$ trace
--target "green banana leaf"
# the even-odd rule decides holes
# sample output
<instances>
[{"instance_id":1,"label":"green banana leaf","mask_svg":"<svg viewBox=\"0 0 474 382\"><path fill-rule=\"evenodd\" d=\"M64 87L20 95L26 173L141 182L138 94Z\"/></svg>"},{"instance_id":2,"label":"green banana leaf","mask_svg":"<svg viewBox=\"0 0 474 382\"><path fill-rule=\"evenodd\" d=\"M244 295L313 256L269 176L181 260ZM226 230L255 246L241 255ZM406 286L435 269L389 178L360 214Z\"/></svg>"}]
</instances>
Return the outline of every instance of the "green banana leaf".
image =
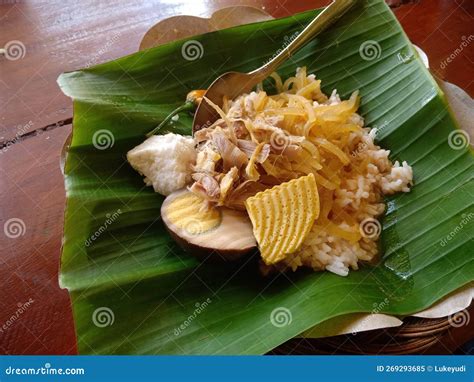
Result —
<instances>
[{"instance_id":1,"label":"green banana leaf","mask_svg":"<svg viewBox=\"0 0 474 382\"><path fill-rule=\"evenodd\" d=\"M344 98L358 88L362 97L361 112L369 126L380 127L379 144L391 150L391 160L406 160L414 167L415 185L412 192L387 198L388 210L383 220L382 255L378 265L367 265L345 277L302 271L262 278L253 259L234 264L201 263L178 248L166 232L160 218L160 208L163 198L144 185L142 178L126 162L126 152L144 140L144 135L182 102L188 90L207 87L220 73L233 70L246 72L261 65L320 11L316 10L286 18L236 27L190 38L200 54L185 58L184 39L90 68L62 75L58 80L62 90L74 99L73 137L65 167L67 202L60 282L71 294L79 351L83 354L262 354L319 323L336 316L354 312L370 312L378 305L377 313L404 315L426 308L442 297L474 279L473 243L471 234L462 221L473 212L473 157L462 138L441 91L420 60L391 11L382 0L364 0L328 30L316 38L279 69L285 78L304 65L322 81L324 92L336 88ZM192 118L182 114L167 130L190 135Z\"/></svg>"}]
</instances>

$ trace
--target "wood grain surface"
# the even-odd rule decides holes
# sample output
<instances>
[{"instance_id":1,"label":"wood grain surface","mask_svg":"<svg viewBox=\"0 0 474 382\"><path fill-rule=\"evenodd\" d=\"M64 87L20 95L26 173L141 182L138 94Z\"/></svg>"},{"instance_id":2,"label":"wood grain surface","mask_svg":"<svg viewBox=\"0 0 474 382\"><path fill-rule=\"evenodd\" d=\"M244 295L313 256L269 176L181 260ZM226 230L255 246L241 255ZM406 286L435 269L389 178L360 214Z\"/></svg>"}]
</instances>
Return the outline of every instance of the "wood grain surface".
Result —
<instances>
[{"instance_id":1,"label":"wood grain surface","mask_svg":"<svg viewBox=\"0 0 474 382\"><path fill-rule=\"evenodd\" d=\"M329 1L301 0L197 0L189 1L179 0L131 1L107 0L98 2L94 0L33 2L0 1L0 48L18 40L24 47L24 57L14 60L0 54L0 191L1 197L0 222L0 354L76 354L74 326L68 293L59 289L57 280L60 254L65 194L62 175L59 166L61 148L71 130L72 102L59 91L56 80L60 73L111 60L136 51L145 32L158 21L175 15L184 14L208 17L216 10L229 5L250 5L264 9L276 18L328 4ZM474 37L474 2L466 0L389 1L395 6L394 11L410 39L428 54L433 74L454 83L474 96L473 71L474 52L469 43ZM431 352L448 353L471 337L473 329L471 325L451 330L445 343L441 342ZM20 221L18 233L5 234L5 226Z\"/></svg>"}]
</instances>

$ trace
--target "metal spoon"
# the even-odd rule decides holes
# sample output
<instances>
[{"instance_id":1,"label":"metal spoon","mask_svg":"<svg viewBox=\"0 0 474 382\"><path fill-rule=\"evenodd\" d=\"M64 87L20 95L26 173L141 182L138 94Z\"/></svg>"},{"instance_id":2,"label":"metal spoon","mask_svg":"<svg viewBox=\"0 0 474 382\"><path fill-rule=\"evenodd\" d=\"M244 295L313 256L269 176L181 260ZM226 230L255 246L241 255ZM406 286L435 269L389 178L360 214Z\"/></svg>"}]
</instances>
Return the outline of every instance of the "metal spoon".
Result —
<instances>
[{"instance_id":1,"label":"metal spoon","mask_svg":"<svg viewBox=\"0 0 474 382\"><path fill-rule=\"evenodd\" d=\"M250 92L255 86L266 78L280 66L284 62L309 41L335 21L347 11L357 0L335 0L329 5L322 12L311 21L299 35L278 54L271 60L259 68L248 73L228 72L217 78L210 86L203 96L220 107L223 105L223 98L225 95L229 99L233 99L241 94ZM203 99L196 111L193 123L193 133L207 126L209 126L219 118L218 112Z\"/></svg>"}]
</instances>

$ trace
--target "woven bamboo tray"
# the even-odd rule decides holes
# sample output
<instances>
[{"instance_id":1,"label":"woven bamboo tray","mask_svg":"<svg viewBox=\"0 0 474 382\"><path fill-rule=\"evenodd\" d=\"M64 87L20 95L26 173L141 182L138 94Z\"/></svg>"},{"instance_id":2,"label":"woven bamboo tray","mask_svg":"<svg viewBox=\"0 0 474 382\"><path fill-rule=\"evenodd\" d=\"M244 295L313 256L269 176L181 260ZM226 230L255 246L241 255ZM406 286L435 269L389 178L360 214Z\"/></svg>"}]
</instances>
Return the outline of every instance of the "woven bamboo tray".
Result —
<instances>
[{"instance_id":1,"label":"woven bamboo tray","mask_svg":"<svg viewBox=\"0 0 474 382\"><path fill-rule=\"evenodd\" d=\"M413 317L406 317L402 326L375 330L353 334L348 334L317 339L313 339L295 338L281 345L270 353L279 355L294 354L300 355L307 354L317 354L321 355L340 354L398 355L403 354L422 354L435 345L447 335L450 329L453 329L449 319L446 317L435 319L428 319Z\"/></svg>"}]
</instances>

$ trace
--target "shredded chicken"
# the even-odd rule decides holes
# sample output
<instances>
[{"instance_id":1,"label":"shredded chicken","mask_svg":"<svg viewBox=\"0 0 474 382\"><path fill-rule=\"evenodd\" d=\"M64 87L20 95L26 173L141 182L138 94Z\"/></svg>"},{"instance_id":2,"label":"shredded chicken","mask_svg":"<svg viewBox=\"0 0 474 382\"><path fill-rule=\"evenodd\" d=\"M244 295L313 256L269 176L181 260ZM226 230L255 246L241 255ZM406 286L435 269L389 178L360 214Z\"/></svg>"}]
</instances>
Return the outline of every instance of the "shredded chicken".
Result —
<instances>
[{"instance_id":1,"label":"shredded chicken","mask_svg":"<svg viewBox=\"0 0 474 382\"><path fill-rule=\"evenodd\" d=\"M223 177L220 183L220 198L219 203L220 205L224 204L224 202L228 194L232 187L234 182L238 179L238 175L239 171L237 167L233 166Z\"/></svg>"},{"instance_id":2,"label":"shredded chicken","mask_svg":"<svg viewBox=\"0 0 474 382\"><path fill-rule=\"evenodd\" d=\"M210 145L206 145L197 153L196 163L194 167L194 172L200 172L212 174L215 172L215 168L217 163L221 158L221 157L217 151L213 149Z\"/></svg>"},{"instance_id":3,"label":"shredded chicken","mask_svg":"<svg viewBox=\"0 0 474 382\"><path fill-rule=\"evenodd\" d=\"M214 201L218 199L220 194L220 188L219 184L215 178L207 174L203 173L196 173L192 176L195 181L193 185L194 187L199 188L200 192L204 192L204 193L210 200Z\"/></svg>"},{"instance_id":4,"label":"shredded chicken","mask_svg":"<svg viewBox=\"0 0 474 382\"><path fill-rule=\"evenodd\" d=\"M199 175L192 178L196 181L189 189L205 197L208 202L234 208L243 209L245 199L262 190L301 176L313 173L318 186L332 192L338 189L343 180L344 168L352 163L359 165L354 159L359 149L353 145L367 146L367 142L354 141L354 135L359 136L363 128L363 120L357 113L359 102L358 92L354 92L349 99L342 101L335 90L328 98L321 90L321 81L316 79L314 75L306 75L306 68L299 68L295 76L284 81L275 73L271 76L275 81L278 93L270 96L263 90L241 95L234 100L224 99L222 108L205 98L206 102L216 110L220 118L210 126L196 132L194 136L198 152L194 171ZM384 188L397 187L388 174L384 184Z\"/></svg>"},{"instance_id":5,"label":"shredded chicken","mask_svg":"<svg viewBox=\"0 0 474 382\"><path fill-rule=\"evenodd\" d=\"M216 128L214 132L211 135L212 142L216 145L217 150L222 158L223 162L223 166L224 172L235 166L238 168L240 168L246 165L248 161L246 154L235 145L231 140L228 133L227 135L221 128Z\"/></svg>"}]
</instances>

